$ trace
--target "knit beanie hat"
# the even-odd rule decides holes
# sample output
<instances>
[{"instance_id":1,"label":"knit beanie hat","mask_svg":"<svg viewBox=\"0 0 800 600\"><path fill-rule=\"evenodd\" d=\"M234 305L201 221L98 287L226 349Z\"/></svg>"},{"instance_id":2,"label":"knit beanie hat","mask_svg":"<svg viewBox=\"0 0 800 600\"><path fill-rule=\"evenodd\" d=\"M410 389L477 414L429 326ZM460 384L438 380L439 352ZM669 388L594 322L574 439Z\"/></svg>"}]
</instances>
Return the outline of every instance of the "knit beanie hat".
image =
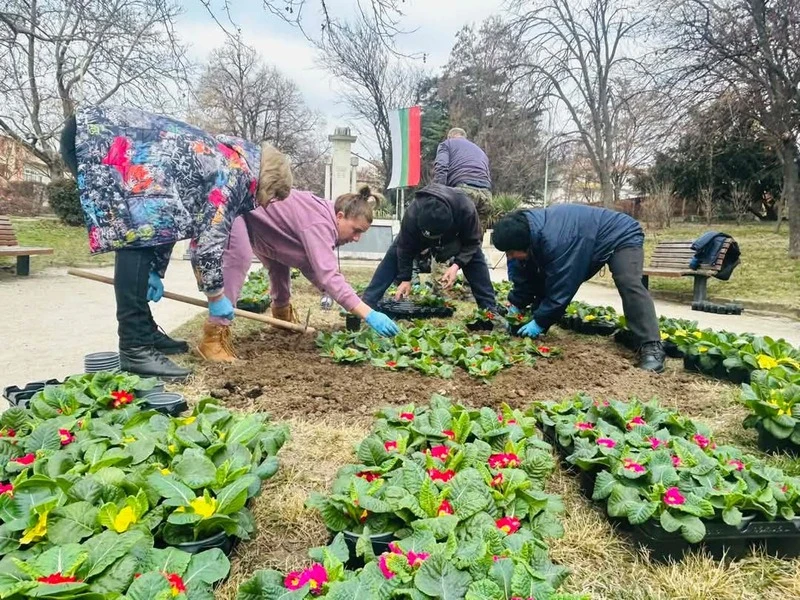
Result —
<instances>
[{"instance_id":1,"label":"knit beanie hat","mask_svg":"<svg viewBox=\"0 0 800 600\"><path fill-rule=\"evenodd\" d=\"M447 203L433 196L427 195L421 195L416 199L417 207L417 224L425 237L434 238L441 236L451 228L453 224L453 218L451 209Z\"/></svg>"},{"instance_id":2,"label":"knit beanie hat","mask_svg":"<svg viewBox=\"0 0 800 600\"><path fill-rule=\"evenodd\" d=\"M531 245L531 234L527 218L523 211L515 211L499 220L494 226L491 241L496 249L504 252L509 251L527 251Z\"/></svg>"}]
</instances>

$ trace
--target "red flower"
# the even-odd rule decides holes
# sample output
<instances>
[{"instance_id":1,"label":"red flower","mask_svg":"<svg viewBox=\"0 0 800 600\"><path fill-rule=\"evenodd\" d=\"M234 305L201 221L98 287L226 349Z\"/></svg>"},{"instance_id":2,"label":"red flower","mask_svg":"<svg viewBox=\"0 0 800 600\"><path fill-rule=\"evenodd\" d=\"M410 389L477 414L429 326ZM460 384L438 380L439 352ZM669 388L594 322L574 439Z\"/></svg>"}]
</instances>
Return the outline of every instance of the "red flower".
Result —
<instances>
[{"instance_id":1,"label":"red flower","mask_svg":"<svg viewBox=\"0 0 800 600\"><path fill-rule=\"evenodd\" d=\"M392 360L390 360L385 363L387 367L393 368L397 366L397 362Z\"/></svg>"},{"instance_id":2,"label":"red flower","mask_svg":"<svg viewBox=\"0 0 800 600\"><path fill-rule=\"evenodd\" d=\"M493 352L494 349L493 346L489 345L482 347L482 352L487 354Z\"/></svg>"},{"instance_id":3,"label":"red flower","mask_svg":"<svg viewBox=\"0 0 800 600\"><path fill-rule=\"evenodd\" d=\"M493 477L490 483L491 487L497 487L501 485L503 481L503 475L502 473L498 473L497 475Z\"/></svg>"},{"instance_id":4,"label":"red flower","mask_svg":"<svg viewBox=\"0 0 800 600\"><path fill-rule=\"evenodd\" d=\"M170 585L173 596L186 592L186 587L181 577L176 573L164 573L164 574Z\"/></svg>"},{"instance_id":5,"label":"red flower","mask_svg":"<svg viewBox=\"0 0 800 600\"><path fill-rule=\"evenodd\" d=\"M519 530L521 525L520 520L515 517L504 517L497 520L496 523L497 527L502 531L507 534L512 534Z\"/></svg>"},{"instance_id":6,"label":"red flower","mask_svg":"<svg viewBox=\"0 0 800 600\"><path fill-rule=\"evenodd\" d=\"M452 506L447 500L443 500L440 505L437 512L438 516L451 515L454 513Z\"/></svg>"},{"instance_id":7,"label":"red flower","mask_svg":"<svg viewBox=\"0 0 800 600\"><path fill-rule=\"evenodd\" d=\"M545 346L539 346L538 348L539 352L543 353L544 354L550 353L551 349L549 347Z\"/></svg>"},{"instance_id":8,"label":"red flower","mask_svg":"<svg viewBox=\"0 0 800 600\"><path fill-rule=\"evenodd\" d=\"M412 347L412 352L417 353L421 351L421 348L418 346L414 346L416 347Z\"/></svg>"},{"instance_id":9,"label":"red flower","mask_svg":"<svg viewBox=\"0 0 800 600\"><path fill-rule=\"evenodd\" d=\"M515 454L511 453L498 453L490 456L488 460L489 467L492 469L505 468L514 468L520 465L519 457Z\"/></svg>"},{"instance_id":10,"label":"red flower","mask_svg":"<svg viewBox=\"0 0 800 600\"><path fill-rule=\"evenodd\" d=\"M438 445L440 446L435 446L430 449L430 453L433 458L440 460L444 462L447 458L449 454L449 448L444 445Z\"/></svg>"},{"instance_id":11,"label":"red flower","mask_svg":"<svg viewBox=\"0 0 800 600\"><path fill-rule=\"evenodd\" d=\"M113 408L118 408L124 405L129 404L133 401L134 395L130 392L122 390L114 391L110 393L113 400L112 405Z\"/></svg>"},{"instance_id":12,"label":"red flower","mask_svg":"<svg viewBox=\"0 0 800 600\"><path fill-rule=\"evenodd\" d=\"M368 482L371 482L375 480L380 478L380 475L381 474L367 471L357 472L356 475L358 477L364 479Z\"/></svg>"},{"instance_id":13,"label":"red flower","mask_svg":"<svg viewBox=\"0 0 800 600\"><path fill-rule=\"evenodd\" d=\"M454 441L456 436L454 431L450 430L445 430L441 432L444 435L449 439Z\"/></svg>"},{"instance_id":14,"label":"red flower","mask_svg":"<svg viewBox=\"0 0 800 600\"><path fill-rule=\"evenodd\" d=\"M414 414L412 413L404 412L399 415L400 420L410 421L409 422L414 420ZM390 361L386 363L388 364L386 365L394 366L395 365L390 365L390 362L394 362L395 361Z\"/></svg>"},{"instance_id":15,"label":"red flower","mask_svg":"<svg viewBox=\"0 0 800 600\"><path fill-rule=\"evenodd\" d=\"M407 557L408 563L410 568L416 568L420 566L430 555L424 552L417 553L413 551L409 551Z\"/></svg>"},{"instance_id":16,"label":"red flower","mask_svg":"<svg viewBox=\"0 0 800 600\"><path fill-rule=\"evenodd\" d=\"M486 314L486 319L490 320L494 320L495 316L493 312L487 311Z\"/></svg>"},{"instance_id":17,"label":"red flower","mask_svg":"<svg viewBox=\"0 0 800 600\"><path fill-rule=\"evenodd\" d=\"M61 445L64 446L69 444L75 440L75 436L67 429L59 429L59 433Z\"/></svg>"},{"instance_id":18,"label":"red flower","mask_svg":"<svg viewBox=\"0 0 800 600\"><path fill-rule=\"evenodd\" d=\"M36 457L34 453L30 453L24 456L11 459L12 461L25 466L31 465L35 460Z\"/></svg>"},{"instance_id":19,"label":"red flower","mask_svg":"<svg viewBox=\"0 0 800 600\"><path fill-rule=\"evenodd\" d=\"M642 417L640 416L636 416L631 419L627 424L627 429L629 430L633 429L634 426L641 425L646 425L646 423Z\"/></svg>"},{"instance_id":20,"label":"red flower","mask_svg":"<svg viewBox=\"0 0 800 600\"><path fill-rule=\"evenodd\" d=\"M0 437L15 437L15 430L11 428L7 428L4 433L0 433Z\"/></svg>"},{"instance_id":21,"label":"red flower","mask_svg":"<svg viewBox=\"0 0 800 600\"><path fill-rule=\"evenodd\" d=\"M67 583L80 583L80 580L73 576L64 576L60 573L62 572L58 572L44 577L40 577L36 580L41 583L49 584L53 585Z\"/></svg>"},{"instance_id":22,"label":"red flower","mask_svg":"<svg viewBox=\"0 0 800 600\"><path fill-rule=\"evenodd\" d=\"M440 481L446 483L450 481L455 475L455 471L451 469L445 471L441 471L437 469L429 469L428 473L432 481Z\"/></svg>"},{"instance_id":23,"label":"red flower","mask_svg":"<svg viewBox=\"0 0 800 600\"><path fill-rule=\"evenodd\" d=\"M398 446L397 441L390 441L392 440L384 442L384 447L387 452L396 451Z\"/></svg>"},{"instance_id":24,"label":"red flower","mask_svg":"<svg viewBox=\"0 0 800 600\"><path fill-rule=\"evenodd\" d=\"M0 482L0 495L6 494L6 492L9 496L13 496L13 484L10 483L6 484L1 484Z\"/></svg>"}]
</instances>

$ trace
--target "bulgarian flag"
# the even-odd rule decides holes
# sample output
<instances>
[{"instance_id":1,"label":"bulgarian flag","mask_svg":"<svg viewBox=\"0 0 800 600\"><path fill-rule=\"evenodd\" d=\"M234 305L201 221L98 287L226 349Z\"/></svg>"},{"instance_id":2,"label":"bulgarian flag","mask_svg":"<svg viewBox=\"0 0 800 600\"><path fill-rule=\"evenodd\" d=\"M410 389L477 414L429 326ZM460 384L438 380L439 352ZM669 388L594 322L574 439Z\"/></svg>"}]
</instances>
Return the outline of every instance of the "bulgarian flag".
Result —
<instances>
[{"instance_id":1,"label":"bulgarian flag","mask_svg":"<svg viewBox=\"0 0 800 600\"><path fill-rule=\"evenodd\" d=\"M420 182L421 136L421 114L419 105L412 107L392 110L389 114L389 121L392 144L392 169L391 178L388 188L401 188L415 186Z\"/></svg>"}]
</instances>

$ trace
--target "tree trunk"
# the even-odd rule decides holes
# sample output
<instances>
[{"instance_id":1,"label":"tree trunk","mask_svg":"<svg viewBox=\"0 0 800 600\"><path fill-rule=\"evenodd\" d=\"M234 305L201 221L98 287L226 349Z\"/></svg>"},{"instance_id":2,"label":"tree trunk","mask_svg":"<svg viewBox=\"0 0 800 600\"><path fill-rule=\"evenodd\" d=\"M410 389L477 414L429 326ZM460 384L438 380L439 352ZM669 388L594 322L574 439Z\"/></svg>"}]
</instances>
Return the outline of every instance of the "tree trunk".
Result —
<instances>
[{"instance_id":1,"label":"tree trunk","mask_svg":"<svg viewBox=\"0 0 800 600\"><path fill-rule=\"evenodd\" d=\"M798 184L798 167L796 163L797 151L793 138L783 141L783 187L782 194L788 214L789 228L789 258L800 259L800 190ZM780 223L782 216L779 210L778 217Z\"/></svg>"},{"instance_id":2,"label":"tree trunk","mask_svg":"<svg viewBox=\"0 0 800 600\"><path fill-rule=\"evenodd\" d=\"M601 195L603 207L613 209L614 207L614 187L609 174L606 172L601 174Z\"/></svg>"}]
</instances>

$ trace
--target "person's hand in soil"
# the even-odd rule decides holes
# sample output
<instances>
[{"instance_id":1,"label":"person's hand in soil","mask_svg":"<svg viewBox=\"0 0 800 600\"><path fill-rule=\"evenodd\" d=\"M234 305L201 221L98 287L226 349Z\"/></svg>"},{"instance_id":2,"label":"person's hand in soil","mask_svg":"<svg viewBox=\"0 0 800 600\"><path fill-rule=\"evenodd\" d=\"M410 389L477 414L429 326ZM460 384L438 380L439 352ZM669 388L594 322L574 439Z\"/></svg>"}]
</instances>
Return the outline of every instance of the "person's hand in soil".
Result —
<instances>
[{"instance_id":1,"label":"person's hand in soil","mask_svg":"<svg viewBox=\"0 0 800 600\"><path fill-rule=\"evenodd\" d=\"M534 321L530 321L530 322L519 329L518 335L528 337L535 338L543 333L543 329Z\"/></svg>"},{"instance_id":2,"label":"person's hand in soil","mask_svg":"<svg viewBox=\"0 0 800 600\"><path fill-rule=\"evenodd\" d=\"M410 295L412 286L410 281L404 281L399 284L395 296L395 300L398 301L406 298Z\"/></svg>"},{"instance_id":3,"label":"person's hand in soil","mask_svg":"<svg viewBox=\"0 0 800 600\"><path fill-rule=\"evenodd\" d=\"M383 337L391 337L395 335L399 332L399 328L397 324L385 314L378 311L372 310L367 316L365 320L368 325Z\"/></svg>"},{"instance_id":4,"label":"person's hand in soil","mask_svg":"<svg viewBox=\"0 0 800 600\"><path fill-rule=\"evenodd\" d=\"M447 269L442 277L441 276L440 283L444 290L450 289L455 283L457 279L458 273L460 268L457 264L453 264Z\"/></svg>"}]
</instances>

